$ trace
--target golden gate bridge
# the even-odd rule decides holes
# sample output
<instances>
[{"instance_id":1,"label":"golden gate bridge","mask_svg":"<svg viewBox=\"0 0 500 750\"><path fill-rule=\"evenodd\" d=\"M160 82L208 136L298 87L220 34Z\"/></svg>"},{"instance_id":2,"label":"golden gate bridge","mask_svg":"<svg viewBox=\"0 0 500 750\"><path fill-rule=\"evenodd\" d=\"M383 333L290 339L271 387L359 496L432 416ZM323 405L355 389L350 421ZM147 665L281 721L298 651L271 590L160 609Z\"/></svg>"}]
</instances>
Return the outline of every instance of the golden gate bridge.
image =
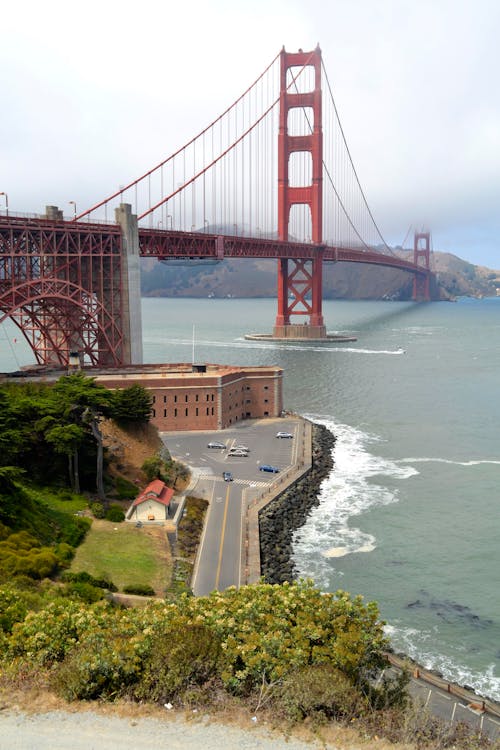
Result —
<instances>
[{"instance_id":1,"label":"golden gate bridge","mask_svg":"<svg viewBox=\"0 0 500 750\"><path fill-rule=\"evenodd\" d=\"M17 215L7 208L0 218L0 323L10 316L29 343L39 365L67 365L73 351L84 365L113 366L142 362L142 338L140 304L140 257L152 257L162 261L177 259L277 258L277 313L272 336L278 339L328 339L322 311L322 283L325 264L338 262L365 263L401 269L413 275L413 300L430 300L430 233L415 232L412 259L402 258L387 245L371 212L351 158L319 47L310 52L281 52L245 92L211 124L159 164L83 212L77 213L67 220L59 208L47 205L45 216Z\"/></svg>"}]
</instances>

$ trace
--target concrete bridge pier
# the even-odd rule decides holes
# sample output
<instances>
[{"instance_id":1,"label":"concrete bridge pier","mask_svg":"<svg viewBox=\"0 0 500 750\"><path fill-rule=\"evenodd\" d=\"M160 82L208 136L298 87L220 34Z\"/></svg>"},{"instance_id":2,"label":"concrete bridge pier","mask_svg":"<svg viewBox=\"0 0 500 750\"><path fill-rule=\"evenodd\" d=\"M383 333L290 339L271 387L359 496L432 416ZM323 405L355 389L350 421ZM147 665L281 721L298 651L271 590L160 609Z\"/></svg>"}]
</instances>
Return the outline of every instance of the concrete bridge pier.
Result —
<instances>
[{"instance_id":1,"label":"concrete bridge pier","mask_svg":"<svg viewBox=\"0 0 500 750\"><path fill-rule=\"evenodd\" d=\"M130 204L121 203L119 207L115 209L115 219L122 229L123 249L121 279L123 314L123 364L139 364L143 362L141 296L140 289L140 269L139 240L137 216L132 213Z\"/></svg>"}]
</instances>

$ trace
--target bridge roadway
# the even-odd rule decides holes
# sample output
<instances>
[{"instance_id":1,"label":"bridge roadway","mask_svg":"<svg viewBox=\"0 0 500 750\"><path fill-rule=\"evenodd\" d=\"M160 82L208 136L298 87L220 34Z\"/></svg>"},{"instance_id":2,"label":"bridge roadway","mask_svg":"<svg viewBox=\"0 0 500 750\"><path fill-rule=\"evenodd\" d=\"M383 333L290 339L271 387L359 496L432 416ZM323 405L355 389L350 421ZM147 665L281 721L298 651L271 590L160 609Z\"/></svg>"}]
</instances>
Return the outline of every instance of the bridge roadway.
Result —
<instances>
[{"instance_id":1,"label":"bridge roadway","mask_svg":"<svg viewBox=\"0 0 500 750\"><path fill-rule=\"evenodd\" d=\"M193 260L198 259L222 260L226 258L281 258L311 260L321 253L324 261L335 262L349 262L366 263L400 269L425 277L428 272L424 267L394 255L390 255L368 249L364 246L352 247L285 241L276 239L258 238L236 235L218 235L206 232L189 232L138 227L140 256L154 257L160 260L179 259Z\"/></svg>"}]
</instances>

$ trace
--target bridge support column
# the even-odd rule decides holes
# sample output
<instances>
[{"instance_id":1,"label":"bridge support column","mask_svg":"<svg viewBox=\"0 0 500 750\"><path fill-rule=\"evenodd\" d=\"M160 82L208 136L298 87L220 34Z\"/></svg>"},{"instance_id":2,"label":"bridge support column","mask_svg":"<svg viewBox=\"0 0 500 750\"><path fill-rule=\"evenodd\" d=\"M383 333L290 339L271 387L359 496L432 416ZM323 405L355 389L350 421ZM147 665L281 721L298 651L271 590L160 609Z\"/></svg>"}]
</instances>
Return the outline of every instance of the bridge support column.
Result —
<instances>
[{"instance_id":1,"label":"bridge support column","mask_svg":"<svg viewBox=\"0 0 500 750\"><path fill-rule=\"evenodd\" d=\"M413 281L413 292L412 297L414 301L430 301L430 232L415 232L414 239L414 264L421 267L427 273L418 274L414 274Z\"/></svg>"},{"instance_id":2,"label":"bridge support column","mask_svg":"<svg viewBox=\"0 0 500 750\"><path fill-rule=\"evenodd\" d=\"M116 222L120 225L122 232L123 249L121 278L122 300L123 340L123 364L140 364L143 360L142 335L142 320L140 286L140 264L138 227L137 216L132 214L130 205L122 203L115 211Z\"/></svg>"},{"instance_id":3,"label":"bridge support column","mask_svg":"<svg viewBox=\"0 0 500 750\"><path fill-rule=\"evenodd\" d=\"M280 117L278 143L278 233L281 240L289 240L290 209L294 205L303 205L309 208L311 220L311 237L315 247L313 257L307 259L283 258L278 261L278 309L273 334L274 338L313 339L323 339L327 337L322 314L322 178L323 162L321 68L321 52L318 46L313 52L287 53L284 49L281 54ZM289 173L289 163L291 154L299 152L310 153L312 162L312 180L310 185L302 186L290 184ZM288 115L291 110L305 107L312 108L313 131L298 135L291 135L288 131ZM314 76L314 89L309 91L297 92L296 87L290 87L287 78L289 68L313 68ZM291 322L292 316L308 316L309 322L297 324Z\"/></svg>"}]
</instances>

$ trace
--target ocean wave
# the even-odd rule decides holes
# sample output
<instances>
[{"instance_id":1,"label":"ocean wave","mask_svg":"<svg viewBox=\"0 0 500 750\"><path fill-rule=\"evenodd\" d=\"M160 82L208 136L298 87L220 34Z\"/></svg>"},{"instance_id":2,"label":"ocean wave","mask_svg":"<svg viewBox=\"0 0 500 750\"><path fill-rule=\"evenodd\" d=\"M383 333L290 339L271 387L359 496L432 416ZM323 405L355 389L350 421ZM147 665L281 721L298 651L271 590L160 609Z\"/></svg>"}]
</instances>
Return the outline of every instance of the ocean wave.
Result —
<instances>
[{"instance_id":1,"label":"ocean wave","mask_svg":"<svg viewBox=\"0 0 500 750\"><path fill-rule=\"evenodd\" d=\"M495 673L499 665L492 664L487 666L484 670L476 671L469 666L465 666L460 660L459 653L455 656L443 653L439 653L428 646L432 644L436 648L436 632L422 631L408 627L402 627L397 624L387 624L384 629L394 649L405 654L429 671L439 672L445 680L464 686L465 685L472 687L477 694L496 701L500 700L500 677ZM445 643L442 650L446 648Z\"/></svg>"},{"instance_id":2,"label":"ocean wave","mask_svg":"<svg viewBox=\"0 0 500 750\"><path fill-rule=\"evenodd\" d=\"M409 457L397 460L396 463L440 463L459 466L468 467L486 464L500 465L500 460L488 459L478 459L466 461L460 461L435 457Z\"/></svg>"},{"instance_id":3,"label":"ocean wave","mask_svg":"<svg viewBox=\"0 0 500 750\"><path fill-rule=\"evenodd\" d=\"M382 476L404 480L419 473L411 466L404 467L370 452L366 446L380 441L379 437L350 426L314 416L308 418L327 427L337 437L333 452L335 468L321 485L318 507L312 511L305 525L296 532L294 539L294 561L302 575L314 578L318 585L328 588L332 574L332 559L355 553L368 553L376 548L376 538L352 525L352 519L373 507L398 502L398 491L384 486ZM372 481L374 477L381 477L381 482ZM318 549L322 551L322 555L317 555Z\"/></svg>"}]
</instances>

